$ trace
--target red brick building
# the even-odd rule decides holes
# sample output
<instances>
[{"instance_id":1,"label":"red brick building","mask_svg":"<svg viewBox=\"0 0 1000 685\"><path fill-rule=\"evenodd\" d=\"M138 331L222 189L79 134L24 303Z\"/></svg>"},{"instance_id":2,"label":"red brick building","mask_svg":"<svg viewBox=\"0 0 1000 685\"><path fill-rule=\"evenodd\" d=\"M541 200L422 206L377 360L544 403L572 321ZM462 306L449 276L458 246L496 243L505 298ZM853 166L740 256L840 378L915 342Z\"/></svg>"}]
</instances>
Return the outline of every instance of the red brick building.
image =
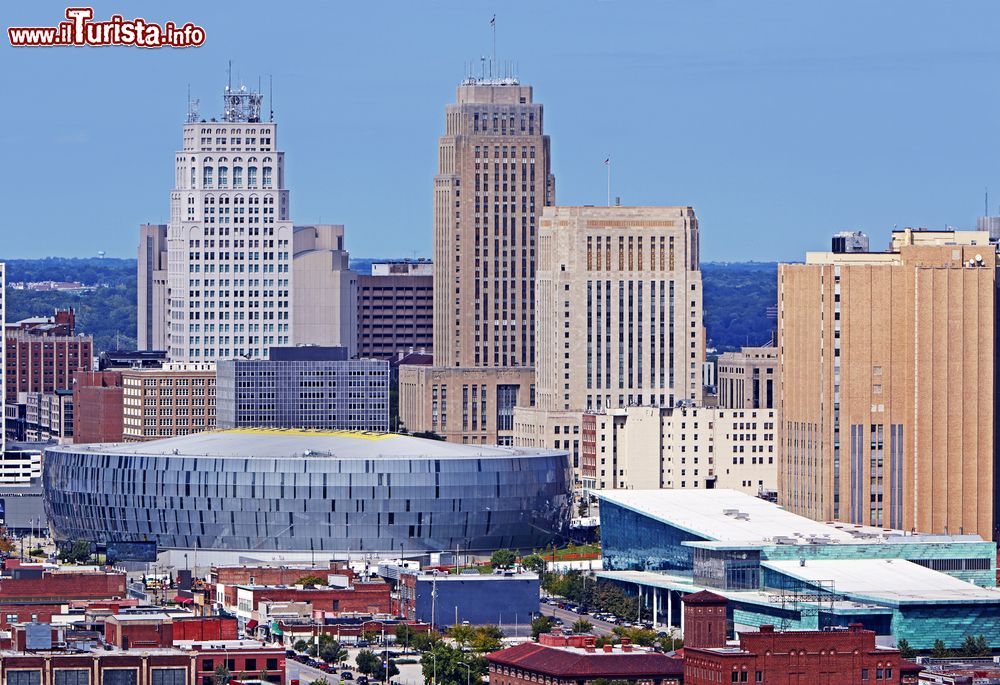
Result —
<instances>
[{"instance_id":1,"label":"red brick building","mask_svg":"<svg viewBox=\"0 0 1000 685\"><path fill-rule=\"evenodd\" d=\"M383 582L356 583L348 587L321 587L237 586L237 612L241 605L250 607L250 611L254 612L261 602L303 602L311 605L313 611L340 613L391 614L390 589L389 585Z\"/></svg>"},{"instance_id":2,"label":"red brick building","mask_svg":"<svg viewBox=\"0 0 1000 685\"><path fill-rule=\"evenodd\" d=\"M727 599L721 596L708 591L700 591L682 597L685 624L684 631L684 641L685 647L725 647L728 633L727 618Z\"/></svg>"},{"instance_id":3,"label":"red brick building","mask_svg":"<svg viewBox=\"0 0 1000 685\"><path fill-rule=\"evenodd\" d=\"M169 647L181 641L203 642L237 640L237 619L226 617L173 617L163 613L133 614L119 614L107 616L104 622L106 643L119 647Z\"/></svg>"},{"instance_id":4,"label":"red brick building","mask_svg":"<svg viewBox=\"0 0 1000 685\"><path fill-rule=\"evenodd\" d=\"M16 568L7 571L8 575L0 577L0 629L9 629L12 623L27 622L49 622L52 616L64 613L68 605L75 600L111 599L125 597L125 574L97 572L46 571L34 568Z\"/></svg>"},{"instance_id":5,"label":"red brick building","mask_svg":"<svg viewBox=\"0 0 1000 685\"><path fill-rule=\"evenodd\" d=\"M122 375L120 371L78 371L73 376L74 430L74 444L112 442L121 442L123 438L123 396Z\"/></svg>"},{"instance_id":6,"label":"red brick building","mask_svg":"<svg viewBox=\"0 0 1000 685\"><path fill-rule=\"evenodd\" d=\"M38 392L47 393L71 389L73 372L90 370L92 364L93 340L91 336L75 335L75 315L72 310L56 312L54 316L28 319L6 326L6 400L11 403L17 403L19 393Z\"/></svg>"},{"instance_id":7,"label":"red brick building","mask_svg":"<svg viewBox=\"0 0 1000 685\"><path fill-rule=\"evenodd\" d=\"M182 643L176 643L183 649L189 649L196 653L195 666L196 675L192 685L214 685L214 671L219 666L224 664L235 680L258 679L282 685L285 683L285 671L286 661L284 648L266 646L259 642L248 640L231 640L229 641Z\"/></svg>"},{"instance_id":8,"label":"red brick building","mask_svg":"<svg viewBox=\"0 0 1000 685\"><path fill-rule=\"evenodd\" d=\"M329 566L290 567L286 566L228 566L212 567L209 576L209 584L215 588L214 594L217 602L221 601L227 607L236 606L236 585L247 585L290 586L306 576L318 577L325 582L330 574L346 577L348 586L354 583L355 574L350 568L332 561Z\"/></svg>"},{"instance_id":9,"label":"red brick building","mask_svg":"<svg viewBox=\"0 0 1000 685\"><path fill-rule=\"evenodd\" d=\"M758 632L739 632L739 647L684 647L684 682L688 685L717 685L721 683L764 683L768 685L889 685L903 683L903 662L897 649L876 648L875 632L862 629L861 624L853 624L847 629L815 631L776 631L773 626L763 625Z\"/></svg>"},{"instance_id":10,"label":"red brick building","mask_svg":"<svg viewBox=\"0 0 1000 685\"><path fill-rule=\"evenodd\" d=\"M650 685L678 685L684 682L684 661L661 653L634 648L625 638L620 646L596 648L594 635L578 635L541 634L538 643L528 642L495 652L487 655L490 685L584 685L598 679L619 680Z\"/></svg>"},{"instance_id":11,"label":"red brick building","mask_svg":"<svg viewBox=\"0 0 1000 685\"><path fill-rule=\"evenodd\" d=\"M195 685L193 655L174 648L167 648L144 652L127 652L117 649L97 649L87 652L60 650L30 651L0 651L0 681L9 685L45 685L56 683L119 685Z\"/></svg>"}]
</instances>

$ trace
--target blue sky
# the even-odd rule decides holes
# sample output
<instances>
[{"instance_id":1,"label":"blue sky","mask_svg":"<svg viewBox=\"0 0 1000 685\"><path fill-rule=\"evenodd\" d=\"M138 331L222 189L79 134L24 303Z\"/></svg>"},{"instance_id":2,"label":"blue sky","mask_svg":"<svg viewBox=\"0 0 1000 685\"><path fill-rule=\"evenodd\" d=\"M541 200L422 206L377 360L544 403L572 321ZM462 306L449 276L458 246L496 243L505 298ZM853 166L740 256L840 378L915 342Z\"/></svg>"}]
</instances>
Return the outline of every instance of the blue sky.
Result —
<instances>
[{"instance_id":1,"label":"blue sky","mask_svg":"<svg viewBox=\"0 0 1000 685\"><path fill-rule=\"evenodd\" d=\"M196 22L207 29L206 45L190 50L124 48L21 48L1 47L0 190L4 211L0 256L134 256L138 223L165 221L189 83L204 116L218 115L228 59L246 83L275 78L275 107L295 222L346 223L348 247L355 257L429 255L431 247L432 182L445 104L452 101L465 64L490 53L490 16L497 13L497 57L518 61L520 76L545 106L559 204L602 204L606 199L604 157L613 157L613 191L626 204L693 204L701 220L702 260L799 260L807 249L825 249L832 231L865 229L881 247L892 225L972 227L983 210L985 186L993 188L992 212L1000 203L998 114L1000 110L1000 4L992 0L764 2L705 0L683 2L565 1L491 3L466 0L403 2L138 2L95 3L96 19L119 13L152 21ZM66 5L34 1L4 7L3 26L55 25Z\"/></svg>"}]
</instances>

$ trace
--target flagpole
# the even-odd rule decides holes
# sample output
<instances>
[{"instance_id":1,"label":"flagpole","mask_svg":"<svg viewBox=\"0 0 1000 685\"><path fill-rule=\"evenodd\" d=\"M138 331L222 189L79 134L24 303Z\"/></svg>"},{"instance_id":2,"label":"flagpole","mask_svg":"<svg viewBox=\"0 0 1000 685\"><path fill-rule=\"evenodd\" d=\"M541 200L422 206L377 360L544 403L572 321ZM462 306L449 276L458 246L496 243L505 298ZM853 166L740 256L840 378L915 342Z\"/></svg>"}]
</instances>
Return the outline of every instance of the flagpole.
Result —
<instances>
[{"instance_id":1,"label":"flagpole","mask_svg":"<svg viewBox=\"0 0 1000 685\"><path fill-rule=\"evenodd\" d=\"M611 205L611 160L610 155L607 159L607 206L610 207Z\"/></svg>"},{"instance_id":2,"label":"flagpole","mask_svg":"<svg viewBox=\"0 0 1000 685\"><path fill-rule=\"evenodd\" d=\"M493 76L493 66L496 62L496 15L494 14L491 21L492 37L492 57L491 68L490 73L492 79Z\"/></svg>"}]
</instances>

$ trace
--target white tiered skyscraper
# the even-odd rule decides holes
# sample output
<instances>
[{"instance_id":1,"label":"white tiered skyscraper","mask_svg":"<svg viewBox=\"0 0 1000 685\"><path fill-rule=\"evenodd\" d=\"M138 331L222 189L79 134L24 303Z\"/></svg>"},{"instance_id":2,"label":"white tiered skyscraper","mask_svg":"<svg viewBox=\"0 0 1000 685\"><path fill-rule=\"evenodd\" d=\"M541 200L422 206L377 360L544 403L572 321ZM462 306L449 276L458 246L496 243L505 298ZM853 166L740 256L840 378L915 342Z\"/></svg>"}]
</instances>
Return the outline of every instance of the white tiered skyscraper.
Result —
<instances>
[{"instance_id":1,"label":"white tiered skyscraper","mask_svg":"<svg viewBox=\"0 0 1000 685\"><path fill-rule=\"evenodd\" d=\"M225 89L222 121L199 121L195 112L190 110L183 131L183 148L176 156L176 175L167 234L169 357L176 362L205 362L234 357L267 358L269 346L303 343L347 346L352 354L356 347L356 274L348 270L348 255L343 246L343 226L294 226L289 219L289 194L284 181L284 153L277 149L277 124L261 119L262 95L242 87ZM295 319L302 322L297 336Z\"/></svg>"}]
</instances>

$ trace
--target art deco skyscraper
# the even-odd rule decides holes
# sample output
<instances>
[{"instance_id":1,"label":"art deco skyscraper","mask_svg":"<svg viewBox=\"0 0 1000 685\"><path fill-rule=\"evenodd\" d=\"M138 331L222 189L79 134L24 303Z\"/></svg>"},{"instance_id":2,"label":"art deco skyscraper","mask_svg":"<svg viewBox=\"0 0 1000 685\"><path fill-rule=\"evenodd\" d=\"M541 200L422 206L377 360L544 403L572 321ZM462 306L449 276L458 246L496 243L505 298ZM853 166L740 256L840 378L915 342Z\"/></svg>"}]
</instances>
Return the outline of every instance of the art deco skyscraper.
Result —
<instances>
[{"instance_id":1,"label":"art deco skyscraper","mask_svg":"<svg viewBox=\"0 0 1000 685\"><path fill-rule=\"evenodd\" d=\"M353 354L356 347L356 274L348 270L348 256L343 244L343 227L334 225L294 226L289 218L289 190L285 187L284 153L277 148L277 124L261 118L262 95L244 88L225 88L223 120L200 121L192 112L183 127L183 149L176 154L176 170L167 235L168 302L167 307L169 358L176 362L207 362L233 357L266 358L270 347L294 344L343 345Z\"/></svg>"},{"instance_id":2,"label":"art deco skyscraper","mask_svg":"<svg viewBox=\"0 0 1000 685\"><path fill-rule=\"evenodd\" d=\"M534 287L537 217L544 206L554 204L554 180L550 168L550 141L543 133L543 107L532 99L532 88L513 79L467 79L458 87L456 102L446 107L446 130L439 142L439 172L434 181L434 262L435 268L434 347L436 367L529 367L534 365Z\"/></svg>"}]
</instances>

